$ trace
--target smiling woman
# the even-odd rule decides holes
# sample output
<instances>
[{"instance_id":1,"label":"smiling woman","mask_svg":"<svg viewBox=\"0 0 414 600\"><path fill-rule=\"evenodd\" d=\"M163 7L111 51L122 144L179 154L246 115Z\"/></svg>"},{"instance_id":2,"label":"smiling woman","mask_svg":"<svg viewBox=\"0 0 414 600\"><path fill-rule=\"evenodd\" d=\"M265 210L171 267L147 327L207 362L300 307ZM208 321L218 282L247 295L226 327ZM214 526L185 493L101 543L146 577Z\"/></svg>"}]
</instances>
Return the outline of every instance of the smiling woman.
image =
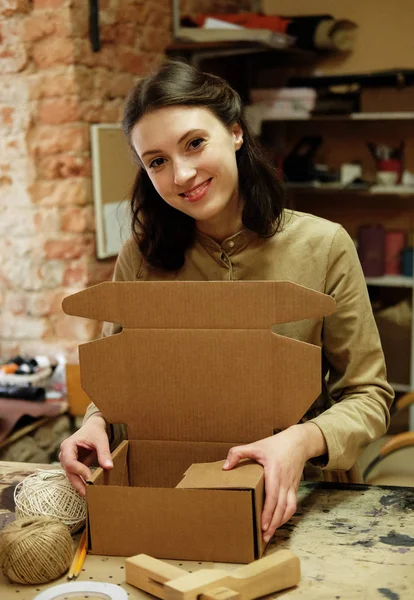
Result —
<instances>
[{"instance_id":1,"label":"smiling woman","mask_svg":"<svg viewBox=\"0 0 414 600\"><path fill-rule=\"evenodd\" d=\"M134 236L141 252L150 265L168 270L175 270L183 266L185 252L193 243L196 230L203 232L219 242L246 227L260 235L271 235L278 229L284 205L284 193L274 168L267 161L245 122L240 96L221 78L198 71L182 62L166 61L156 74L142 81L132 90L127 101L123 123L123 128L142 168L137 174L132 196L133 226Z\"/></svg>"},{"instance_id":2,"label":"smiling woman","mask_svg":"<svg viewBox=\"0 0 414 600\"><path fill-rule=\"evenodd\" d=\"M364 446L384 434L388 426L393 393L387 382L383 354L359 260L352 240L339 224L284 208L284 193L275 170L266 160L246 124L239 96L225 81L183 63L167 61L159 70L139 82L130 94L126 104L123 127L138 163L131 203L132 234L119 254L114 273L114 281L226 281L247 280L290 281L334 297L338 310L328 317L278 325L276 333L322 347L322 393L299 423L273 436L230 449L224 469L232 469L242 457L254 459L264 467L266 498L262 519L263 537L266 543L277 528L292 516L296 508L296 492L303 473L328 480L359 481L357 459ZM62 444L60 460L73 484L82 494L90 473L88 465L95 453L102 468L112 469L105 420L95 405L91 405L80 430ZM105 324L104 335L120 331L120 325ZM229 355L229 378L231 374L231 359Z\"/></svg>"}]
</instances>

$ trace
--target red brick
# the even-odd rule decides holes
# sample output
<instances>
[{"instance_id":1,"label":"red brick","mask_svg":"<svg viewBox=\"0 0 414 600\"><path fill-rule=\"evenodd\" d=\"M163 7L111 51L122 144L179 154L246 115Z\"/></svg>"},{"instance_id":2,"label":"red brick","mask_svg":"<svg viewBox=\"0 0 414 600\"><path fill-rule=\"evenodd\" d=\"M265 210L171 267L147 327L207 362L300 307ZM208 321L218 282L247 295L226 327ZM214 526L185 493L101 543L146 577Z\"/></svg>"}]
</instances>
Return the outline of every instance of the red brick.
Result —
<instances>
[{"instance_id":1,"label":"red brick","mask_svg":"<svg viewBox=\"0 0 414 600\"><path fill-rule=\"evenodd\" d=\"M71 32L70 15L68 11L57 14L52 13L46 14L32 13L32 15L23 20L21 24L21 39L26 42L30 42L37 41L54 34L59 37L65 37L69 36Z\"/></svg>"},{"instance_id":2,"label":"red brick","mask_svg":"<svg viewBox=\"0 0 414 600\"><path fill-rule=\"evenodd\" d=\"M62 313L62 309L61 305L63 299L66 295L63 290L59 291L54 291L30 292L24 292L20 291L16 292L9 291L6 295L6 299L4 303L4 308L15 315L24 314L33 317L43 317Z\"/></svg>"},{"instance_id":3,"label":"red brick","mask_svg":"<svg viewBox=\"0 0 414 600\"><path fill-rule=\"evenodd\" d=\"M105 102L102 108L101 113L101 119L100 119L102 123L110 123L119 122L122 118L124 106L124 100L119 98L111 101Z\"/></svg>"},{"instance_id":4,"label":"red brick","mask_svg":"<svg viewBox=\"0 0 414 600\"><path fill-rule=\"evenodd\" d=\"M36 66L41 69L50 67L61 64L66 65L70 65L76 63L76 54L74 40L67 38L50 37L34 43L32 51L33 59Z\"/></svg>"},{"instance_id":5,"label":"red brick","mask_svg":"<svg viewBox=\"0 0 414 600\"><path fill-rule=\"evenodd\" d=\"M111 69L117 69L118 67L115 49L113 44L104 44L99 52L93 52L89 40L77 40L77 57L76 62L80 65L85 65L91 67L95 67L99 66Z\"/></svg>"},{"instance_id":6,"label":"red brick","mask_svg":"<svg viewBox=\"0 0 414 600\"><path fill-rule=\"evenodd\" d=\"M13 123L13 117L15 112L15 108L14 107L6 106L0 106L0 127L5 126L11 126Z\"/></svg>"},{"instance_id":7,"label":"red brick","mask_svg":"<svg viewBox=\"0 0 414 600\"><path fill-rule=\"evenodd\" d=\"M155 29L151 27L146 27L144 31L143 35L140 41L140 48L147 52L164 52L166 47L171 43L171 32Z\"/></svg>"},{"instance_id":8,"label":"red brick","mask_svg":"<svg viewBox=\"0 0 414 600\"><path fill-rule=\"evenodd\" d=\"M88 341L96 337L101 326L95 321L78 318L63 314L64 315L57 316L53 318L53 328L57 337L63 339L75 339L82 342L84 341Z\"/></svg>"},{"instance_id":9,"label":"red brick","mask_svg":"<svg viewBox=\"0 0 414 600\"><path fill-rule=\"evenodd\" d=\"M43 180L38 181L30 187L29 191L33 203L51 206L66 206L77 205L82 206L92 201L92 185L90 179L78 178L71 178L66 180L47 181Z\"/></svg>"},{"instance_id":10,"label":"red brick","mask_svg":"<svg viewBox=\"0 0 414 600\"><path fill-rule=\"evenodd\" d=\"M146 73L148 64L146 56L133 50L126 47L122 47L118 52L118 57L119 65L121 69L138 75L143 75Z\"/></svg>"},{"instance_id":11,"label":"red brick","mask_svg":"<svg viewBox=\"0 0 414 600\"><path fill-rule=\"evenodd\" d=\"M60 231L60 216L58 208L50 208L42 207L36 209L33 213L33 220L35 231L45 233L55 233Z\"/></svg>"},{"instance_id":12,"label":"red brick","mask_svg":"<svg viewBox=\"0 0 414 600\"><path fill-rule=\"evenodd\" d=\"M0 7L0 17L4 17L6 18L11 16L15 14L23 13L27 13L30 9L31 4L29 0L2 0Z\"/></svg>"},{"instance_id":13,"label":"red brick","mask_svg":"<svg viewBox=\"0 0 414 600\"><path fill-rule=\"evenodd\" d=\"M88 266L86 261L81 259L81 260L70 262L66 267L63 276L63 286L68 287L80 287L82 288L86 286L88 281Z\"/></svg>"},{"instance_id":14,"label":"red brick","mask_svg":"<svg viewBox=\"0 0 414 600\"><path fill-rule=\"evenodd\" d=\"M94 285L106 281L111 281L115 264L115 259L108 259L103 261L89 263L88 266L87 285Z\"/></svg>"},{"instance_id":15,"label":"red brick","mask_svg":"<svg viewBox=\"0 0 414 600\"><path fill-rule=\"evenodd\" d=\"M106 43L111 43L115 42L116 36L116 29L115 25L111 24L109 25L102 25L100 31L100 36L101 42Z\"/></svg>"},{"instance_id":16,"label":"red brick","mask_svg":"<svg viewBox=\"0 0 414 600\"><path fill-rule=\"evenodd\" d=\"M7 186L10 186L13 182L13 181L10 177L6 176L0 176L0 188Z\"/></svg>"},{"instance_id":17,"label":"red brick","mask_svg":"<svg viewBox=\"0 0 414 600\"><path fill-rule=\"evenodd\" d=\"M137 77L130 73L119 73L113 75L111 79L111 84L108 93L109 97L115 98L120 97L125 97L129 92L135 83L136 83Z\"/></svg>"},{"instance_id":18,"label":"red brick","mask_svg":"<svg viewBox=\"0 0 414 600\"><path fill-rule=\"evenodd\" d=\"M10 291L5 294L5 299L2 304L3 309L15 315L20 315L26 313L26 308L27 294L20 292L16 292Z\"/></svg>"},{"instance_id":19,"label":"red brick","mask_svg":"<svg viewBox=\"0 0 414 600\"><path fill-rule=\"evenodd\" d=\"M34 318L22 315L21 316L13 315L9 313L3 313L0 317L0 329L2 332L2 336L7 339L42 339L49 336L52 331L51 326L47 319L43 318Z\"/></svg>"},{"instance_id":20,"label":"red brick","mask_svg":"<svg viewBox=\"0 0 414 600\"><path fill-rule=\"evenodd\" d=\"M143 6L145 5L130 5L123 3L118 10L116 22L121 23L129 23L144 24L147 13L148 9Z\"/></svg>"},{"instance_id":21,"label":"red brick","mask_svg":"<svg viewBox=\"0 0 414 600\"><path fill-rule=\"evenodd\" d=\"M36 156L43 156L53 154L68 152L81 152L89 150L89 129L87 125L71 125L65 124L60 126L54 125L38 125L31 130L28 139L28 146L30 153Z\"/></svg>"},{"instance_id":22,"label":"red brick","mask_svg":"<svg viewBox=\"0 0 414 600\"><path fill-rule=\"evenodd\" d=\"M154 8L154 10L150 11L147 18L145 25L151 27L157 28L162 30L167 31L171 28L171 14L165 11Z\"/></svg>"},{"instance_id":23,"label":"red brick","mask_svg":"<svg viewBox=\"0 0 414 600\"><path fill-rule=\"evenodd\" d=\"M95 229L94 210L92 205L84 207L68 207L62 212L61 223L61 227L62 231L76 233L93 232Z\"/></svg>"},{"instance_id":24,"label":"red brick","mask_svg":"<svg viewBox=\"0 0 414 600\"><path fill-rule=\"evenodd\" d=\"M38 9L49 9L58 8L66 6L68 6L68 0L33 0L33 7L35 10Z\"/></svg>"},{"instance_id":25,"label":"red brick","mask_svg":"<svg viewBox=\"0 0 414 600\"><path fill-rule=\"evenodd\" d=\"M78 120L79 114L79 105L76 97L65 97L63 98L49 99L42 101L39 105L38 119L40 123L47 124L61 124Z\"/></svg>"},{"instance_id":26,"label":"red brick","mask_svg":"<svg viewBox=\"0 0 414 600\"><path fill-rule=\"evenodd\" d=\"M1 24L0 35L0 74L18 73L24 69L28 62L28 56L25 46L20 39L19 32L19 19L13 18Z\"/></svg>"},{"instance_id":27,"label":"red brick","mask_svg":"<svg viewBox=\"0 0 414 600\"><path fill-rule=\"evenodd\" d=\"M43 179L54 179L74 177L87 177L91 176L91 162L89 157L82 157L63 154L40 158L37 163L39 176Z\"/></svg>"},{"instance_id":28,"label":"red brick","mask_svg":"<svg viewBox=\"0 0 414 600\"><path fill-rule=\"evenodd\" d=\"M136 25L127 23L118 23L114 25L115 37L115 41L119 44L130 46L134 46L136 40L139 33L137 29Z\"/></svg>"},{"instance_id":29,"label":"red brick","mask_svg":"<svg viewBox=\"0 0 414 600\"><path fill-rule=\"evenodd\" d=\"M94 99L81 102L79 112L80 110L80 118L84 121L91 123L101 123L101 116L103 108L103 103L102 99Z\"/></svg>"},{"instance_id":30,"label":"red brick","mask_svg":"<svg viewBox=\"0 0 414 600\"><path fill-rule=\"evenodd\" d=\"M83 256L93 256L95 251L94 235L92 234L87 235L83 234L76 235L59 236L59 238L49 239L45 242L44 247L45 255L47 259L71 260L80 258Z\"/></svg>"}]
</instances>

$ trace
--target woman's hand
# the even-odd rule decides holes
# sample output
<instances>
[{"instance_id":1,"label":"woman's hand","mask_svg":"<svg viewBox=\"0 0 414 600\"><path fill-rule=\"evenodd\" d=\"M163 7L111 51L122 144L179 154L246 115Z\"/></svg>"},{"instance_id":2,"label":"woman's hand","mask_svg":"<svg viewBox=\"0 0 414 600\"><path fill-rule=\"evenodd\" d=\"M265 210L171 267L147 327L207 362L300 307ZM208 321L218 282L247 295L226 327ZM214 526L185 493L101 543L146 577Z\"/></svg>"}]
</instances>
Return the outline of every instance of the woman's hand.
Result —
<instances>
[{"instance_id":1,"label":"woman's hand","mask_svg":"<svg viewBox=\"0 0 414 600\"><path fill-rule=\"evenodd\" d=\"M69 480L73 486L83 497L86 493L85 486L85 481L89 480L91 476L91 472L88 467L93 461L97 457L99 465L105 469L111 469L113 465L111 458L105 420L99 415L92 415L82 427L71 436L62 442L60 449L59 460L66 473Z\"/></svg>"},{"instance_id":2,"label":"woman's hand","mask_svg":"<svg viewBox=\"0 0 414 600\"><path fill-rule=\"evenodd\" d=\"M265 502L262 517L262 524L263 538L266 543L270 540L276 529L289 520L296 510L296 494L306 461L312 457L321 455L327 452L326 444L323 434L317 425L310 422L293 426L277 434L250 444L231 448L229 452L223 469L228 470L236 466L241 459L249 458L255 460L264 467L265 485Z\"/></svg>"}]
</instances>

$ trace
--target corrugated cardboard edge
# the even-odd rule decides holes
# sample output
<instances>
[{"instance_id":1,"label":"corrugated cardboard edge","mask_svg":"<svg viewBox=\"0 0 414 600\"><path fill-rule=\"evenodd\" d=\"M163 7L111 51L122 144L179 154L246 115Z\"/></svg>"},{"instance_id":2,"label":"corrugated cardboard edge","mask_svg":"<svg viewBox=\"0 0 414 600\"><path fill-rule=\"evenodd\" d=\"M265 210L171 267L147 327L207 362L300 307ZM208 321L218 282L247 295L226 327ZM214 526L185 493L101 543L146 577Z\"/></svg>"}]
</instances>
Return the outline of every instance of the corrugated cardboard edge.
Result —
<instances>
[{"instance_id":1,"label":"corrugated cardboard edge","mask_svg":"<svg viewBox=\"0 0 414 600\"><path fill-rule=\"evenodd\" d=\"M88 492L88 486L93 485L108 485L129 486L128 457L128 441L124 439L117 447L111 455L113 462L113 469L109 470L105 470L100 467L96 468L87 484L86 489L87 512L86 523L86 529L88 544L87 543L88 550L93 552L91 536L90 535L89 515Z\"/></svg>"},{"instance_id":2,"label":"corrugated cardboard edge","mask_svg":"<svg viewBox=\"0 0 414 600\"><path fill-rule=\"evenodd\" d=\"M255 524L254 546L255 556L256 559L260 558L264 553L266 546L262 536L261 519L264 502L264 476L263 467L254 461L248 460L242 460L234 469L227 471L222 470L225 461L220 461L209 463L200 463L191 465L185 473L183 478L176 487L184 489L229 489L251 490L252 494L252 502L253 520Z\"/></svg>"}]
</instances>

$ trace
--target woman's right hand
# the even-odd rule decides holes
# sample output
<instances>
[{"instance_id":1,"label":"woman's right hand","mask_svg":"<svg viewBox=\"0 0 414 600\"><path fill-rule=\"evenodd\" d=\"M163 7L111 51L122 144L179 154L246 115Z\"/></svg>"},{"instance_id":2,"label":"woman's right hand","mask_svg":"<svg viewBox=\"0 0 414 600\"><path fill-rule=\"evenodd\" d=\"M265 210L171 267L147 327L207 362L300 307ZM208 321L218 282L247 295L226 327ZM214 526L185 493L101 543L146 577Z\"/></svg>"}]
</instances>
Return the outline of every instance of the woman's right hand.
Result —
<instances>
[{"instance_id":1,"label":"woman's right hand","mask_svg":"<svg viewBox=\"0 0 414 600\"><path fill-rule=\"evenodd\" d=\"M69 480L75 489L84 497L86 493L85 484L91 477L91 472L88 466L97 458L99 465L105 469L111 469L113 465L110 453L109 442L106 430L106 423L102 416L96 414L91 416L81 428L68 438L62 442L60 449L59 460L66 473Z\"/></svg>"}]
</instances>

